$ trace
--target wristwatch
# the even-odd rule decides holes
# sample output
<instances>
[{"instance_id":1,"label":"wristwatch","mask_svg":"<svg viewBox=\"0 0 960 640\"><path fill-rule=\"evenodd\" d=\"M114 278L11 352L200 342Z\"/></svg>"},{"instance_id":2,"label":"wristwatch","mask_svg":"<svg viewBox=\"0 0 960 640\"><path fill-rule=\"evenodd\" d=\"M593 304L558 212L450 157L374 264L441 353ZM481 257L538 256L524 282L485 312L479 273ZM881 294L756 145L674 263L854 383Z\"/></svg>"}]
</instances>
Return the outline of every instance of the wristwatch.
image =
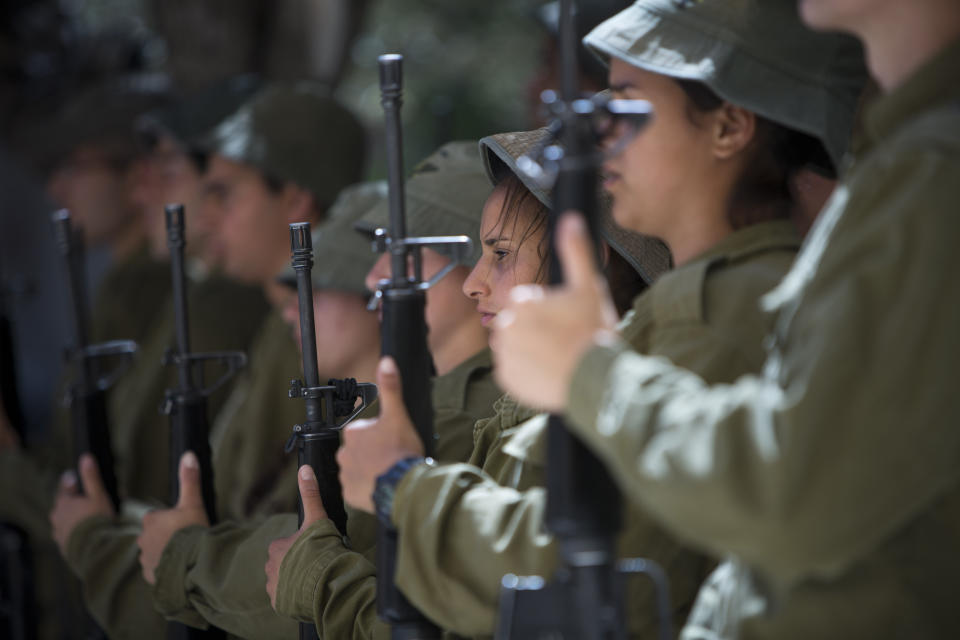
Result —
<instances>
[{"instance_id":1,"label":"wristwatch","mask_svg":"<svg viewBox=\"0 0 960 640\"><path fill-rule=\"evenodd\" d=\"M409 470L421 464L435 465L437 463L432 458L415 456L403 459L397 462L384 473L377 477L374 491L372 496L375 507L376 515L380 522L387 526L392 526L392 513L396 487Z\"/></svg>"}]
</instances>

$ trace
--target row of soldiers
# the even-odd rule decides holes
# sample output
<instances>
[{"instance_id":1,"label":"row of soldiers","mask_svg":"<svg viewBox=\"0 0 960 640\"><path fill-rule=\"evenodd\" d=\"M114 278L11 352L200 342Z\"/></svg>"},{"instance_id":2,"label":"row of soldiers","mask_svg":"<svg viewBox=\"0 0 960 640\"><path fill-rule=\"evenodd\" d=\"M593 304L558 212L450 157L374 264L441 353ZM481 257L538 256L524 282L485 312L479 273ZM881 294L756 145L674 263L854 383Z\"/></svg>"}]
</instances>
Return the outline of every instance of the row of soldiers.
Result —
<instances>
[{"instance_id":1,"label":"row of soldiers","mask_svg":"<svg viewBox=\"0 0 960 640\"><path fill-rule=\"evenodd\" d=\"M161 304L137 325L143 356L112 394L122 507L115 511L91 456L57 481L9 434L2 439L0 516L21 525L37 542L53 539L81 586L85 606L109 637L165 637L170 620L246 638L291 638L308 621L323 639L388 637L389 629L377 616L376 521L398 530L396 588L451 637L490 637L497 628L503 575L555 575L560 551L548 521L549 413L557 414L603 463L626 498L615 556L653 560L667 580L626 582L624 633L643 639L672 623L682 638L950 638L959 621L953 596L960 574L956 399L950 384L960 310L951 276L960 153L960 6L950 0L698 0L639 0L590 31L582 43L607 65L610 98L649 101L653 114L645 124L612 113L599 143L604 157L599 263L582 217L568 211L550 239L552 195L529 165L553 134L544 128L448 143L417 164L405 184L409 236L469 236L473 250L422 249L424 277L450 270L427 294L428 343L433 362L434 441L423 446L406 411L396 363L380 356L378 318L365 307L391 267L356 230L387 226L389 204L384 184L361 183L364 133L349 111L323 92L303 85L262 87L211 113L209 95L152 113L139 128L162 179L151 183L154 226L165 201L183 202L197 265L191 286L194 342L204 348L245 348L250 366L218 400L210 436L219 524L211 527L201 493L199 459L189 451L179 460L179 499L167 509L166 427L153 412L170 380L156 364L173 333ZM348 515L346 536L328 519L313 470L284 455L284 444L303 407L286 398L287 381L300 370L294 339L300 336L287 224L315 222L314 314L320 375L377 382L379 402L344 429L337 459ZM550 259L558 259L566 282L547 287ZM145 273L131 283L130 297L151 287ZM147 236L157 258L164 252L160 231ZM879 95L863 104L870 76Z\"/></svg>"}]
</instances>

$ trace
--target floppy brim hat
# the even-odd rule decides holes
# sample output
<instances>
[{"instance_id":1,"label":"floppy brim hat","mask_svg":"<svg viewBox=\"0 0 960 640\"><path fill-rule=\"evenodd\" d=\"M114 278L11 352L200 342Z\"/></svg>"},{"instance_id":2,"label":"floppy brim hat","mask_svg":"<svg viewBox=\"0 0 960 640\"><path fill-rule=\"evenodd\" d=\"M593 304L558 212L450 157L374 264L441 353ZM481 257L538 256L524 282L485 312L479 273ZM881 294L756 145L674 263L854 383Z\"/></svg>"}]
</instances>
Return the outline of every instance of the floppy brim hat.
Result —
<instances>
[{"instance_id":1,"label":"floppy brim hat","mask_svg":"<svg viewBox=\"0 0 960 640\"><path fill-rule=\"evenodd\" d=\"M480 139L480 148L489 180L495 185L509 174L514 174L535 197L548 208L553 207L549 192L518 168L516 160L540 147L548 135L547 129L542 128L537 130L496 134ZM602 193L597 193L600 200L600 233L604 240L635 269L640 276L649 284L671 267L671 258L669 250L663 242L658 239L624 229L615 223L610 212L610 198Z\"/></svg>"},{"instance_id":2,"label":"floppy brim hat","mask_svg":"<svg viewBox=\"0 0 960 640\"><path fill-rule=\"evenodd\" d=\"M782 125L813 136L823 144L836 169L847 151L860 95L867 78L862 48L856 38L834 33L817 33L805 27L799 19L795 0L641 0L594 28L582 41L604 61L614 57L639 68L675 78L702 82L721 98Z\"/></svg>"}]
</instances>

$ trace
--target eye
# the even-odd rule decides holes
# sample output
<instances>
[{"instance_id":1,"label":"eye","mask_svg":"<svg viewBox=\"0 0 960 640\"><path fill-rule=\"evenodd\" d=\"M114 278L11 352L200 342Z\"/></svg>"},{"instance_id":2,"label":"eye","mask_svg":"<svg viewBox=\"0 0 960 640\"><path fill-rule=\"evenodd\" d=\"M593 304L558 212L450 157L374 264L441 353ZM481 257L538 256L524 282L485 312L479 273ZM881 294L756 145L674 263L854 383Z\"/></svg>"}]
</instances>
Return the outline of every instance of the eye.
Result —
<instances>
[{"instance_id":1,"label":"eye","mask_svg":"<svg viewBox=\"0 0 960 640\"><path fill-rule=\"evenodd\" d=\"M495 249L493 253L496 257L497 261L502 261L508 256L510 252L506 250L502 249Z\"/></svg>"}]
</instances>

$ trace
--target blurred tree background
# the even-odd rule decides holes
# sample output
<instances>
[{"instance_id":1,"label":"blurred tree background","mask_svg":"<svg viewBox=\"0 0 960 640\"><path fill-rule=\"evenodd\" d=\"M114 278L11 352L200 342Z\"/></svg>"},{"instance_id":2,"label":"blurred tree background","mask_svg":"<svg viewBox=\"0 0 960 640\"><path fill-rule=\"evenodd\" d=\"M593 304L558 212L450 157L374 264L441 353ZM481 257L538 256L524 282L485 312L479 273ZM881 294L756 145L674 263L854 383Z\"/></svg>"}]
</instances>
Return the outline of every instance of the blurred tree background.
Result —
<instances>
[{"instance_id":1,"label":"blurred tree background","mask_svg":"<svg viewBox=\"0 0 960 640\"><path fill-rule=\"evenodd\" d=\"M536 66L544 33L533 16L540 0L227 0L4 0L0 28L0 129L17 149L29 151L43 134L44 126L71 96L88 85L133 74L181 91L197 89L229 75L253 71L267 80L317 79L336 87L338 96L371 127L371 176L383 176L384 170L378 143L381 118L376 59L380 53L397 52L405 54L405 143L408 165L449 139L472 138L527 126L526 85Z\"/></svg>"}]
</instances>

